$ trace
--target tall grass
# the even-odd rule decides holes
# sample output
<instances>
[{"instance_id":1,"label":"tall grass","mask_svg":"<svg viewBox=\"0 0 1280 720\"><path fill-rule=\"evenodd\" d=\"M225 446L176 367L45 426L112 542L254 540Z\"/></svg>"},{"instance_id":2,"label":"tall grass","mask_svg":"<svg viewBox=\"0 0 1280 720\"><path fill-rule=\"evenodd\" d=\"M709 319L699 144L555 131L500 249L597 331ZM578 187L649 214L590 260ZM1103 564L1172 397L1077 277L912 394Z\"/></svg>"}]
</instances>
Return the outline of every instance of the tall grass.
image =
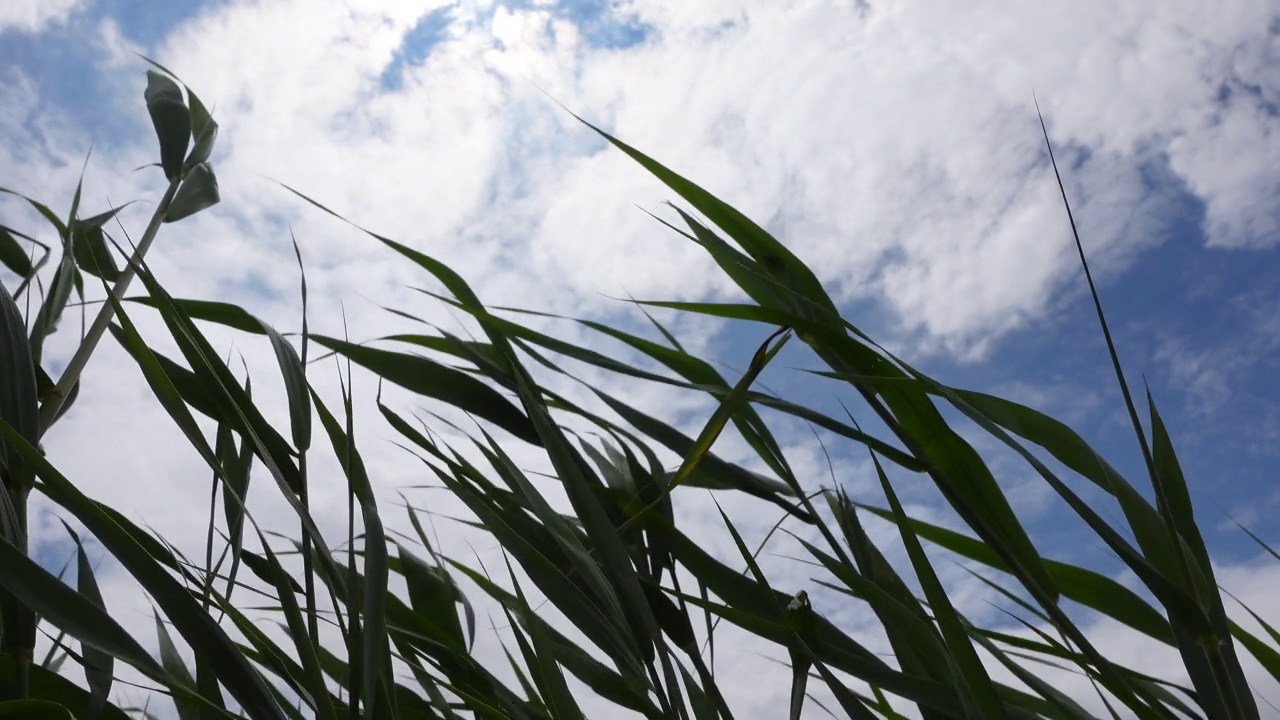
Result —
<instances>
[{"instance_id":1,"label":"tall grass","mask_svg":"<svg viewBox=\"0 0 1280 720\"><path fill-rule=\"evenodd\" d=\"M521 323L525 311L491 308L446 264L398 241L365 231L370 239L445 288L437 300L471 319L483 337L467 340L446 332L396 335L375 346L309 332L303 281L303 333L291 340L235 305L174 297L149 269L144 255L162 226L217 203L217 183L209 164L218 126L198 98L157 65L145 91L169 188L121 270L105 227L118 210L80 219L78 187L66 218L31 200L59 237L56 249L8 226L0 235L0 257L18 280L0 299L0 430L3 434L0 567L3 619L0 716L122 718L133 714L111 698L118 662L137 670L173 699L179 718L575 718L606 702L647 718L729 718L749 714L715 670L714 640L725 622L787 651L791 718L799 718L820 686L836 705L824 710L854 718L1088 718L1085 698L1071 697L1035 672L1046 663L1085 675L1111 717L1236 719L1260 717L1237 652L1241 646L1280 680L1280 633L1246 607L1267 637L1250 634L1228 616L1170 438L1150 391L1141 410L1126 381L1078 235L1075 239L1146 475L1125 478L1066 424L1007 399L947 386L885 350L845 318L812 271L769 232L695 184L598 128L592 129L667 185L684 203L670 229L703 248L749 300L735 303L638 303L761 326L761 343L739 378L727 377L654 321L662 342L588 320L583 326L645 358L644 366L560 340ZM80 373L107 330L136 362L158 401L210 469L223 500L202 562L189 559L121 513L86 496L39 448L42 436L75 403ZM357 444L351 393L325 399L307 377L308 356L318 348L417 395L471 415L480 424L451 445L431 426L378 399L376 408L428 474L451 492L503 549L504 569L446 556L430 541L421 508L406 509L411 536L393 531ZM813 541L797 536L820 585L875 613L893 654L885 659L828 619L803 589L773 586L728 513L719 514L738 556L714 557L677 525L680 485L751 495L776 506ZM947 418L961 417L1018 455L1137 577L1155 604L1099 572L1043 557L1000 488L989 463ZM79 537L74 590L29 558L25 512L33 489L81 523L145 590L158 608L156 656L107 612ZM760 409L803 421L870 458L885 502L876 507L797 475ZM592 405L579 403L546 387L575 362L621 377L714 398L716 408L696 437L591 385ZM996 570L1031 635L1016 636L979 627L958 610L924 549L941 547ZM201 329L204 322L267 337L287 392L289 427L274 427ZM840 418L758 389L757 378L787 342L801 342L825 365L822 374L861 400ZM1120 623L1180 658L1190 685L1171 684L1106 657L1062 600ZM44 341L86 282L101 282L108 299L57 382L45 370ZM311 516L309 458L332 452L345 477L351 515L345 537L326 537ZM269 538L244 502L251 478L269 478L297 516L296 537ZM970 531L961 533L908 517L894 478L926 478ZM477 603L463 588L507 618L506 669L489 668L475 653ZM513 443L543 452L569 507L555 505L513 458ZM894 522L909 561L895 568L863 525L868 515ZM1115 527L1071 487L1083 479L1113 498L1126 524ZM727 431L750 447L756 472L711 451ZM249 594L288 632L268 632L231 597ZM145 340L132 318L136 312L156 312L169 337ZM38 626L54 637L54 651L38 662L33 653ZM852 419L869 413L884 430L878 438ZM189 668L168 627L190 648ZM124 301L135 276L146 292ZM181 359L157 351L161 342L175 345ZM213 422L212 436L202 431L197 413Z\"/></svg>"}]
</instances>

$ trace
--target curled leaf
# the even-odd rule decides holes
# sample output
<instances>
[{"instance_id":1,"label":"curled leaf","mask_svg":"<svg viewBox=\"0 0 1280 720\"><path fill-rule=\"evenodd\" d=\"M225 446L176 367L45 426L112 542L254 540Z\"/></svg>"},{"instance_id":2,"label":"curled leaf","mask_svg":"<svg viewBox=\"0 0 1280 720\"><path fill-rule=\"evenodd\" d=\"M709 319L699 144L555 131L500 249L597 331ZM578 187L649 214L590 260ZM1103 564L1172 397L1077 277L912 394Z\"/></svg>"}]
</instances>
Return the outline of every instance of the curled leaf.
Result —
<instances>
[{"instance_id":1,"label":"curled leaf","mask_svg":"<svg viewBox=\"0 0 1280 720\"><path fill-rule=\"evenodd\" d=\"M165 214L164 222L174 222L195 214L218 203L220 196L216 178L210 165L206 162L196 165L190 170Z\"/></svg>"},{"instance_id":2,"label":"curled leaf","mask_svg":"<svg viewBox=\"0 0 1280 720\"><path fill-rule=\"evenodd\" d=\"M184 169L189 170L199 164L205 162L209 159L216 140L219 126L211 116L203 102L193 93L188 90L188 102L191 119L191 136L195 143L185 162Z\"/></svg>"},{"instance_id":3,"label":"curled leaf","mask_svg":"<svg viewBox=\"0 0 1280 720\"><path fill-rule=\"evenodd\" d=\"M159 142L161 154L161 164L167 178L171 181L178 176L181 171L191 135L191 115L184 101L181 88L174 80L153 70L147 70L148 84L144 96Z\"/></svg>"}]
</instances>

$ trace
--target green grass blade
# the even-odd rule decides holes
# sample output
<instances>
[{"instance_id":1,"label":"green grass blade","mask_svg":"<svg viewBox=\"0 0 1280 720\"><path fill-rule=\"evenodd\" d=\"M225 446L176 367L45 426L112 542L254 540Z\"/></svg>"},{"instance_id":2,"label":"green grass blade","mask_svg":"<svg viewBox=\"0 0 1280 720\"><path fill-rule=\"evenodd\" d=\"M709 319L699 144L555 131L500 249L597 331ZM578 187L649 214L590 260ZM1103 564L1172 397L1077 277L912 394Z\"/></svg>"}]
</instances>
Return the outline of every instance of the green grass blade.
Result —
<instances>
[{"instance_id":1,"label":"green grass blade","mask_svg":"<svg viewBox=\"0 0 1280 720\"><path fill-rule=\"evenodd\" d=\"M1267 673L1280 682L1280 651L1257 636L1249 632L1233 621L1229 621L1232 634L1254 657ZM1250 614L1270 632L1275 643L1275 631L1270 625L1262 621L1253 611L1249 610Z\"/></svg>"},{"instance_id":2,"label":"green grass blade","mask_svg":"<svg viewBox=\"0 0 1280 720\"><path fill-rule=\"evenodd\" d=\"M77 271L73 255L65 253L58 265L46 296L39 309L31 328L30 345L32 355L36 362L40 362L46 338L56 332L74 287Z\"/></svg>"},{"instance_id":3,"label":"green grass blade","mask_svg":"<svg viewBox=\"0 0 1280 720\"><path fill-rule=\"evenodd\" d=\"M190 645L202 648L217 669L218 675L251 718L266 720L282 718L281 712L260 678L237 650L225 633L201 607L187 589L178 584L144 548L132 533L101 509L44 459L39 452L4 423L0 428L7 440L33 464L42 483L41 492L75 516L152 596ZM118 637L114 649L126 651L115 655L142 669L160 674L160 667L137 647ZM93 612L94 606L77 593L71 593L80 600L74 613L67 607L58 610L67 615L59 624L69 621L79 626L84 618L105 616L94 624L100 628L111 619L99 610L97 616ZM0 561L3 568L16 568L23 563L26 575L36 577L47 573L20 554L14 558ZM29 598L33 607L41 608L41 597ZM50 581L65 589L55 578L48 576ZM30 587L29 579L17 584ZM15 549L6 543L4 552Z\"/></svg>"},{"instance_id":4,"label":"green grass blade","mask_svg":"<svg viewBox=\"0 0 1280 720\"><path fill-rule=\"evenodd\" d=\"M88 717L94 702L91 692L79 686L54 670L36 665L31 668L29 691L31 699L52 700L66 707L76 719ZM132 720L129 714L114 704L108 703L102 709L101 720ZM11 676L15 668L12 658L0 654L0 676Z\"/></svg>"},{"instance_id":5,"label":"green grass blade","mask_svg":"<svg viewBox=\"0 0 1280 720\"><path fill-rule=\"evenodd\" d=\"M302 504L298 496L301 480L299 469L292 459L294 455L288 444L269 424L204 337L144 266L137 266L138 275L162 309L161 314L173 337L192 366L192 374L205 386L209 401L215 404L214 419L230 424L253 444L254 450L299 518L304 532L312 538L322 570L333 579L338 597L346 596L340 581L336 576L336 564L307 507ZM117 315L124 321L124 310L115 302ZM219 469L215 459L209 460L211 468ZM201 438L192 441L207 446ZM149 349L144 355L154 358Z\"/></svg>"},{"instance_id":6,"label":"green grass blade","mask_svg":"<svg viewBox=\"0 0 1280 720\"><path fill-rule=\"evenodd\" d=\"M1173 633L1167 620L1136 593L1110 578L1082 567L1046 559L1046 567L1065 597L1110 617L1146 635L1169 645L1175 645ZM1007 567L993 551L979 540L911 517L908 522L915 534L953 552L1001 571L1008 572ZM897 523L900 519L891 511L860 503L854 503L857 507L867 510L888 521Z\"/></svg>"},{"instance_id":7,"label":"green grass blade","mask_svg":"<svg viewBox=\"0 0 1280 720\"><path fill-rule=\"evenodd\" d=\"M957 689L967 716L978 718L1005 718L1007 714L995 691L994 686L971 643L963 621L952 605L917 537L912 531L906 515L878 459L873 455L872 460L885 495L896 518L901 537L939 628L950 658L958 670Z\"/></svg>"},{"instance_id":8,"label":"green grass blade","mask_svg":"<svg viewBox=\"0 0 1280 720\"><path fill-rule=\"evenodd\" d=\"M1060 691L1051 684L1028 670L1003 651L994 643L980 635L975 635L973 639L981 645L1020 681L1037 693L1047 702L1048 708L1041 707L1040 710L1050 709L1046 716L1065 720L1093 720L1093 716L1072 699Z\"/></svg>"},{"instance_id":9,"label":"green grass blade","mask_svg":"<svg viewBox=\"0 0 1280 720\"><path fill-rule=\"evenodd\" d=\"M15 237L15 233L6 227L0 225L0 264L2 264L12 272L25 280L34 273L34 266L30 257Z\"/></svg>"},{"instance_id":10,"label":"green grass blade","mask_svg":"<svg viewBox=\"0 0 1280 720\"><path fill-rule=\"evenodd\" d=\"M453 560L447 561L455 567L505 608L516 614L525 626L539 625L554 647L554 655L567 670L603 698L651 718L660 717L660 712L648 697L643 686L638 687L615 670L601 663L546 621L536 612L529 615L522 614L516 596L472 568Z\"/></svg>"},{"instance_id":11,"label":"green grass blade","mask_svg":"<svg viewBox=\"0 0 1280 720\"><path fill-rule=\"evenodd\" d=\"M710 364L681 350L674 351L647 340L593 321L580 320L576 322L621 341L648 355L679 374L686 382L642 370L594 351L564 342L504 319L490 316L490 320L514 339L529 342L582 362L632 377L708 393L721 401L732 389ZM834 419L805 407L770 395L748 391L748 400L814 423L850 439L867 444L883 456L908 469L921 472L923 466L900 450ZM750 443L753 435L759 435L761 443L769 443L768 454L762 453L764 461L781 460L781 456L763 424L750 406L743 405L744 418L735 417L735 422ZM393 335L384 339L411 343L463 356L452 349L445 339L416 335ZM558 315L514 308L496 308L503 310L535 316L566 319ZM567 375L572 375L556 366L548 364L552 369Z\"/></svg>"},{"instance_id":12,"label":"green grass blade","mask_svg":"<svg viewBox=\"0 0 1280 720\"><path fill-rule=\"evenodd\" d=\"M0 193L12 195L26 201L30 205L51 225L60 237L65 237L67 233L67 227L60 217L55 213L46 205L13 190L4 187L0 187Z\"/></svg>"},{"instance_id":13,"label":"green grass blade","mask_svg":"<svg viewBox=\"0 0 1280 720\"><path fill-rule=\"evenodd\" d=\"M1257 718L1258 709L1231 640L1232 633L1205 544L1195 520L1187 485L1166 427L1148 390L1147 396L1151 422L1153 482L1156 487L1159 511L1171 530L1185 569L1184 587L1208 613L1214 633L1207 637L1193 637L1195 646L1180 641L1183 658L1194 685L1205 699L1214 698L1227 718Z\"/></svg>"},{"instance_id":14,"label":"green grass blade","mask_svg":"<svg viewBox=\"0 0 1280 720\"><path fill-rule=\"evenodd\" d=\"M765 587L712 557L697 543L668 525L650 520L646 529L660 537L668 545L679 562L705 585L710 593L724 600L723 604L684 593L673 593L684 601L709 611L760 637L784 645L792 632L778 614L793 598ZM954 695L947 686L931 679L906 675L892 668L876 655L818 614L815 620L814 637L810 645L819 660L869 683L929 707L950 712L955 706Z\"/></svg>"},{"instance_id":15,"label":"green grass blade","mask_svg":"<svg viewBox=\"0 0 1280 720\"><path fill-rule=\"evenodd\" d=\"M738 490L773 503L806 522L810 522L810 516L806 511L779 497L779 491L786 489L784 485L775 485L767 479L722 459L708 450L702 457L693 474L685 479L684 484L695 487L721 488ZM682 457L687 457L693 452L695 440L685 435L673 427L639 411L598 389L594 389L594 393L625 420L643 433Z\"/></svg>"},{"instance_id":16,"label":"green grass blade","mask_svg":"<svg viewBox=\"0 0 1280 720\"><path fill-rule=\"evenodd\" d=\"M178 680L187 687L195 687L195 680L167 630L159 614L155 614L155 621L158 644L162 663L167 673ZM175 696L174 700L177 712L180 720L200 720L200 705L189 698Z\"/></svg>"},{"instance_id":17,"label":"green grass blade","mask_svg":"<svg viewBox=\"0 0 1280 720\"><path fill-rule=\"evenodd\" d=\"M664 489L664 495L671 492L691 476L710 451L712 446L732 417L744 403L747 390L767 365L783 347L790 336L789 330L782 328L771 334L757 350L746 371L732 390L721 402L703 428L683 459L681 464ZM657 499L630 518L619 529L619 533L657 505Z\"/></svg>"},{"instance_id":18,"label":"green grass blade","mask_svg":"<svg viewBox=\"0 0 1280 720\"><path fill-rule=\"evenodd\" d=\"M86 681L91 693L91 704L85 716L90 720L96 720L102 716L112 684L114 665L114 659L111 654L84 642L81 652ZM63 521L64 527L76 545L77 574L77 591L105 613L105 606L91 565L78 535Z\"/></svg>"},{"instance_id":19,"label":"green grass blade","mask_svg":"<svg viewBox=\"0 0 1280 720\"><path fill-rule=\"evenodd\" d=\"M234 429L252 440L259 455L274 477L289 489L289 494L296 494L301 483L294 458L295 452L283 438L266 420L202 333L196 329L189 316L185 315L145 266L135 266L138 277L159 304L160 315L194 374L206 388L207 396L217 409L213 419L231 424ZM124 314L123 307L113 301L118 316Z\"/></svg>"},{"instance_id":20,"label":"green grass blade","mask_svg":"<svg viewBox=\"0 0 1280 720\"><path fill-rule=\"evenodd\" d=\"M314 335L309 338L318 344L338 352L386 380L418 394L440 400L493 423L521 439L539 445L539 436L525 415L495 390L471 376L423 357L398 353L366 347L319 335Z\"/></svg>"},{"instance_id":21,"label":"green grass blade","mask_svg":"<svg viewBox=\"0 0 1280 720\"><path fill-rule=\"evenodd\" d=\"M25 323L13 298L6 287L0 284L0 379L0 419L29 443L36 444L38 437L38 400L34 358L26 334ZM3 481L3 495L0 499L0 536L26 550L26 500L34 480L34 472L22 456L6 443L0 442L0 477ZM10 613L6 619L6 633L17 631L12 640L30 635L29 640L34 644L34 625L26 632L10 624L17 620L17 608L5 608Z\"/></svg>"},{"instance_id":22,"label":"green grass blade","mask_svg":"<svg viewBox=\"0 0 1280 720\"><path fill-rule=\"evenodd\" d=\"M278 597L303 671L296 680L310 695L312 708L318 720L337 720L337 715L328 691L315 649L313 636L309 633L295 594L296 583L286 572L263 536L259 534L270 578Z\"/></svg>"},{"instance_id":23,"label":"green grass blade","mask_svg":"<svg viewBox=\"0 0 1280 720\"><path fill-rule=\"evenodd\" d=\"M1217 592L1215 579L1203 538L1195 521L1186 481L1166 427L1156 407L1154 399L1148 388L1147 397L1151 423L1153 465L1155 469L1153 479L1156 485L1157 508L1173 529L1174 536L1179 537L1186 546L1187 577L1184 586L1217 621L1225 621L1221 597ZM1216 622L1219 631L1225 631L1225 622Z\"/></svg>"},{"instance_id":24,"label":"green grass blade","mask_svg":"<svg viewBox=\"0 0 1280 720\"><path fill-rule=\"evenodd\" d=\"M812 271L783 245L744 215L695 184L668 169L644 154L574 115L578 119L641 165L733 238L773 279L831 314L836 314L836 308Z\"/></svg>"},{"instance_id":25,"label":"green grass blade","mask_svg":"<svg viewBox=\"0 0 1280 720\"><path fill-rule=\"evenodd\" d=\"M386 605L388 578L387 543L373 493L363 460L353 444L349 396L346 401L347 425L345 431L312 388L312 401L346 476L349 485L359 501L364 525L365 593L363 599L362 656L363 686L366 709L382 707L394 714L394 706L390 691L392 684L390 651L387 644ZM378 712L370 712L367 717L377 718Z\"/></svg>"},{"instance_id":26,"label":"green grass blade","mask_svg":"<svg viewBox=\"0 0 1280 720\"><path fill-rule=\"evenodd\" d=\"M87 597L73 590L41 567L8 541L4 540L0 542L0 584L17 599L42 617L80 640L116 657L123 659L142 670L160 674L160 667L132 637L104 610ZM12 443L18 436L7 425L0 425L0 430Z\"/></svg>"},{"instance_id":27,"label":"green grass blade","mask_svg":"<svg viewBox=\"0 0 1280 720\"><path fill-rule=\"evenodd\" d=\"M467 643L460 619L454 607L455 601L460 594L441 569L432 567L404 547L398 545L397 550L401 570L405 580L411 604L423 621L432 627L440 641L458 652L466 652Z\"/></svg>"},{"instance_id":28,"label":"green grass blade","mask_svg":"<svg viewBox=\"0 0 1280 720\"><path fill-rule=\"evenodd\" d=\"M24 699L16 700L0 701L0 720L76 720L66 707L59 703L46 700L38 700Z\"/></svg>"},{"instance_id":29,"label":"green grass blade","mask_svg":"<svg viewBox=\"0 0 1280 720\"><path fill-rule=\"evenodd\" d=\"M252 315L240 306L217 301L170 299L171 304L192 319L215 323L244 332L268 336L284 381L284 387L289 409L289 425L292 429L294 448L301 452L311 445L311 398L306 389L306 374L297 351L275 328ZM167 302L153 297L131 297L130 301L163 311Z\"/></svg>"},{"instance_id":30,"label":"green grass blade","mask_svg":"<svg viewBox=\"0 0 1280 720\"><path fill-rule=\"evenodd\" d=\"M690 476L705 456L732 416L745 404L747 391L759 375L786 343L790 336L790 330L782 328L770 335L761 345L751 359L747 370L720 404L700 433L689 453L667 485L666 491L669 492L678 486Z\"/></svg>"},{"instance_id":31,"label":"green grass blade","mask_svg":"<svg viewBox=\"0 0 1280 720\"><path fill-rule=\"evenodd\" d=\"M542 689L543 697L553 718L571 720L584 717L582 711L566 683L550 639L542 630L542 626L536 622L526 627L529 633L532 647L526 657L531 671L535 673L537 683ZM518 606L523 616L531 616L533 612L526 599L519 583L514 581L514 572L507 560L507 571L513 579L513 585Z\"/></svg>"}]
</instances>

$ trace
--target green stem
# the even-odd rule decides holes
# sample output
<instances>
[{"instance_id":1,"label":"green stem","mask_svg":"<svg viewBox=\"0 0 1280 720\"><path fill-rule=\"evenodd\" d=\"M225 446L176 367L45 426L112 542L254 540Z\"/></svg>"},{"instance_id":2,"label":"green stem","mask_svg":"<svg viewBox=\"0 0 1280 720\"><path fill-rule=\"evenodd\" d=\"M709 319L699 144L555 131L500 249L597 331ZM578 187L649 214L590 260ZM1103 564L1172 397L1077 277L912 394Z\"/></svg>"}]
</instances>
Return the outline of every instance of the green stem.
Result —
<instances>
[{"instance_id":1,"label":"green stem","mask_svg":"<svg viewBox=\"0 0 1280 720\"><path fill-rule=\"evenodd\" d=\"M45 402L40 407L38 437L42 437L56 419L66 399L78 381L91 356L113 318L114 308L112 303L106 301L101 308L92 325ZM182 177L174 177L155 211L128 265L122 272L110 292L118 300L122 300L135 275L138 267L152 244L167 211L182 181Z\"/></svg>"},{"instance_id":2,"label":"green stem","mask_svg":"<svg viewBox=\"0 0 1280 720\"><path fill-rule=\"evenodd\" d=\"M36 630L36 619L34 611L9 593L0 591L0 615L3 619L2 633L4 637L0 641L0 652L11 657L14 663L14 673L10 682L0 680L0 700L25 700L29 694L29 668L33 658ZM13 540L21 552L27 553L27 498L30 488L16 489L3 489L8 493L16 515L18 534Z\"/></svg>"}]
</instances>

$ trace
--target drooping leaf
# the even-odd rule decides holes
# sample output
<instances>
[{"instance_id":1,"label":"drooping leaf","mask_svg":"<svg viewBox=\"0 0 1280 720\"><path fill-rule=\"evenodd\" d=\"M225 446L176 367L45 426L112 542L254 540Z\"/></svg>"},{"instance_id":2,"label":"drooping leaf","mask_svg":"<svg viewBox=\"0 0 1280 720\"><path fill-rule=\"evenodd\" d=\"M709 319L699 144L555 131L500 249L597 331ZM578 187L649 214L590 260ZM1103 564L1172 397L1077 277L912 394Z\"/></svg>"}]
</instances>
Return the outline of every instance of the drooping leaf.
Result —
<instances>
[{"instance_id":1,"label":"drooping leaf","mask_svg":"<svg viewBox=\"0 0 1280 720\"><path fill-rule=\"evenodd\" d=\"M32 325L30 337L30 351L35 362L41 361L45 339L56 331L75 285L78 272L73 254L64 254L56 269L48 291Z\"/></svg>"},{"instance_id":2,"label":"drooping leaf","mask_svg":"<svg viewBox=\"0 0 1280 720\"><path fill-rule=\"evenodd\" d=\"M72 227L73 239L73 250L77 264L85 271L110 283L114 282L120 277L120 272L107 245L103 230L99 227L85 226L73 223Z\"/></svg>"},{"instance_id":3,"label":"drooping leaf","mask_svg":"<svg viewBox=\"0 0 1280 720\"><path fill-rule=\"evenodd\" d=\"M359 345L320 335L312 335L310 339L319 344L340 353L386 380L418 394L440 400L471 414L490 421L519 438L535 444L540 444L539 437L526 415L498 392L474 377L421 356L398 353Z\"/></svg>"},{"instance_id":4,"label":"drooping leaf","mask_svg":"<svg viewBox=\"0 0 1280 720\"><path fill-rule=\"evenodd\" d=\"M33 271L33 264L28 254L7 227L0 226L0 263L20 277L25 278L29 277Z\"/></svg>"},{"instance_id":5,"label":"drooping leaf","mask_svg":"<svg viewBox=\"0 0 1280 720\"><path fill-rule=\"evenodd\" d=\"M144 97L159 143L161 158L161 165L168 180L173 181L181 172L188 145L191 140L192 117L183 99L182 89L172 78L153 70L147 70L148 82Z\"/></svg>"},{"instance_id":6,"label":"drooping leaf","mask_svg":"<svg viewBox=\"0 0 1280 720\"><path fill-rule=\"evenodd\" d=\"M402 546L398 546L398 555L412 605L426 623L435 629L442 641L461 653L467 645L460 620L454 606L459 593L457 589L440 568L431 566Z\"/></svg>"},{"instance_id":7,"label":"drooping leaf","mask_svg":"<svg viewBox=\"0 0 1280 720\"><path fill-rule=\"evenodd\" d=\"M1065 597L1106 615L1156 640L1171 645L1175 643L1168 621L1155 609L1137 594L1117 581L1089 569L1046 559L1046 567ZM980 540L916 519L908 519L912 529L918 536L963 556L997 569L1007 571L1007 566ZM891 522L897 522L896 516L888 510L858 503L853 504Z\"/></svg>"},{"instance_id":8,"label":"drooping leaf","mask_svg":"<svg viewBox=\"0 0 1280 720\"><path fill-rule=\"evenodd\" d=\"M189 171L197 165L206 162L210 156L217 137L219 126L198 96L188 88L187 95L191 118L191 131L194 144L184 166L184 171Z\"/></svg>"},{"instance_id":9,"label":"drooping leaf","mask_svg":"<svg viewBox=\"0 0 1280 720\"><path fill-rule=\"evenodd\" d=\"M121 274L106 241L103 229L104 225L117 216L129 203L84 219L74 218L67 224L76 263L85 271L110 283L114 283Z\"/></svg>"},{"instance_id":10,"label":"drooping leaf","mask_svg":"<svg viewBox=\"0 0 1280 720\"><path fill-rule=\"evenodd\" d=\"M178 221L195 214L220 202L220 196L217 179L209 162L202 162L193 166L186 176L165 213L164 222L169 223Z\"/></svg>"}]
</instances>

